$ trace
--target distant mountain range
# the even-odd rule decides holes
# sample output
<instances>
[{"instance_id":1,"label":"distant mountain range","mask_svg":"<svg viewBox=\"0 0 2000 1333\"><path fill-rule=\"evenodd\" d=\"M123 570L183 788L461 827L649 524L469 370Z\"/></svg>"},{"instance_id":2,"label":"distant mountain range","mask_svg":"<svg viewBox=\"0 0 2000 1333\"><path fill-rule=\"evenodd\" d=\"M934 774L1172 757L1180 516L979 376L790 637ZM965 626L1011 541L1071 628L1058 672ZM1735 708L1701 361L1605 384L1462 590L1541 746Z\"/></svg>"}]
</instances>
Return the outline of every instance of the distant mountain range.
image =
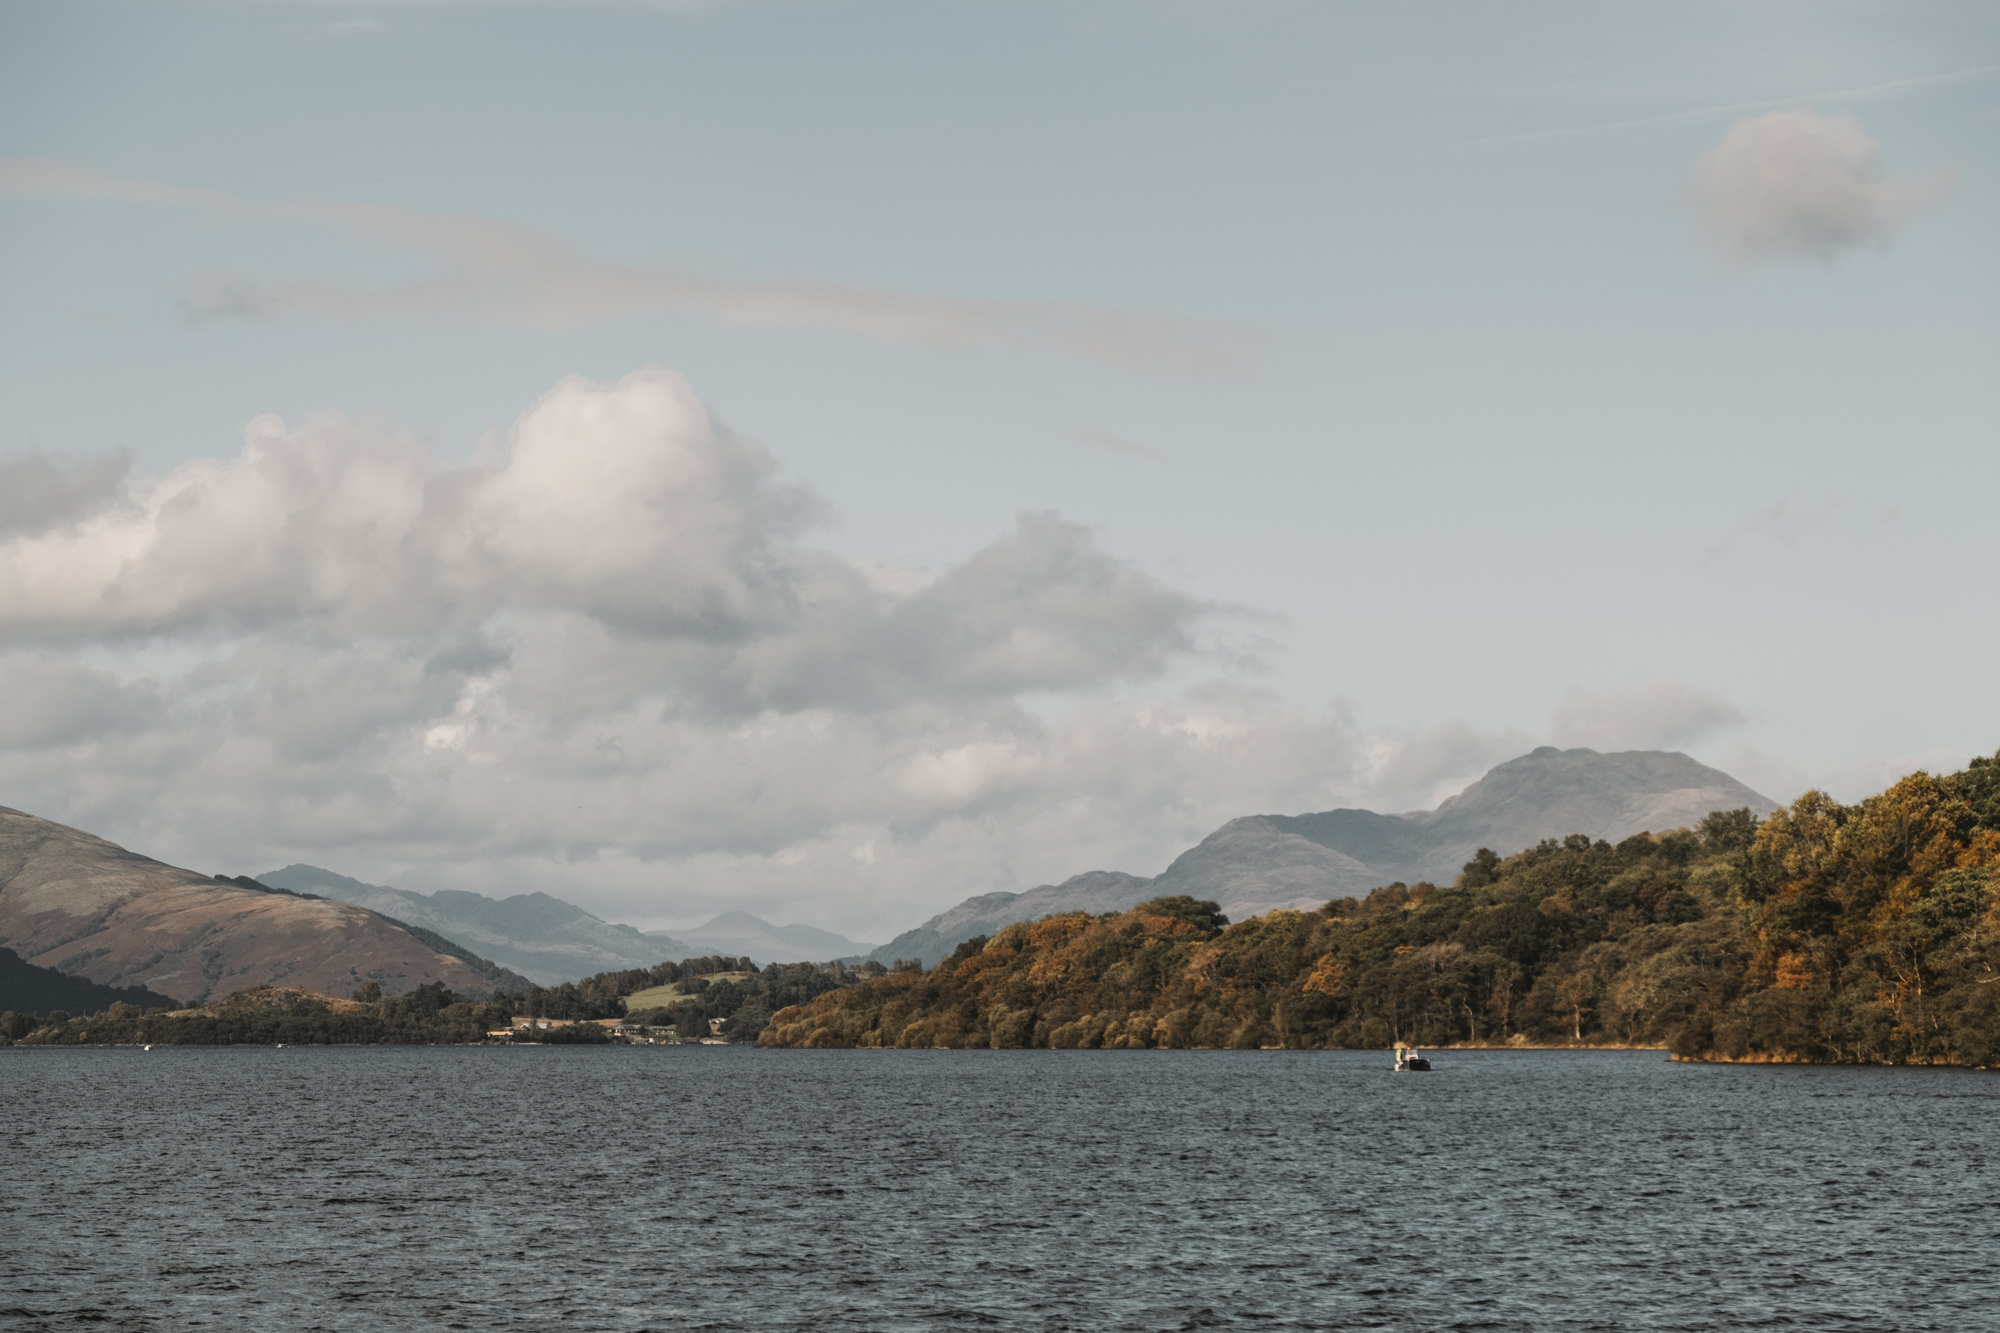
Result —
<instances>
[{"instance_id":1,"label":"distant mountain range","mask_svg":"<svg viewBox=\"0 0 2000 1333\"><path fill-rule=\"evenodd\" d=\"M145 987L179 1001L198 1001L267 982L344 997L371 980L392 995L431 980L475 996L700 956L750 957L755 963L916 958L931 966L965 939L1056 912L1120 912L1153 897L1180 894L1217 901L1233 920L1284 907L1309 908L1397 880L1449 882L1480 846L1504 855L1571 832L1610 840L1697 823L1709 811L1747 807L1761 817L1776 805L1722 772L1668 752L1600 753L1546 747L1497 767L1433 811L1388 815L1360 809L1240 818L1225 824L1153 878L1097 870L1022 893L994 892L969 899L877 949L807 925L778 926L736 910L671 935L606 921L543 892L498 899L455 889L426 894L369 884L307 864L226 880L154 861L78 830L0 806L0 941L24 962L106 987Z\"/></svg>"},{"instance_id":2,"label":"distant mountain range","mask_svg":"<svg viewBox=\"0 0 2000 1333\"><path fill-rule=\"evenodd\" d=\"M266 885L353 903L459 941L536 982L548 986L600 972L652 966L663 961L714 955L749 956L756 964L859 958L874 946L806 925L775 926L743 911L726 912L697 929L671 934L641 931L629 925L608 922L571 903L540 892L498 899L465 890L440 890L429 894L366 883L312 865L296 864L254 877Z\"/></svg>"},{"instance_id":3,"label":"distant mountain range","mask_svg":"<svg viewBox=\"0 0 2000 1333\"><path fill-rule=\"evenodd\" d=\"M680 931L680 937L696 947L697 954L746 955L760 964L772 962L827 962L837 960L858 961L876 946L854 941L833 932L800 924L776 926L744 911L731 911L719 915L697 929Z\"/></svg>"},{"instance_id":4,"label":"distant mountain range","mask_svg":"<svg viewBox=\"0 0 2000 1333\"><path fill-rule=\"evenodd\" d=\"M181 1002L198 1002L262 984L281 984L345 998L371 980L391 995L437 980L463 995L481 996L525 986L526 980L432 932L347 903L305 896L245 879L225 879L167 865L82 831L0 806L0 943L27 963L108 987L143 987Z\"/></svg>"},{"instance_id":5,"label":"distant mountain range","mask_svg":"<svg viewBox=\"0 0 2000 1333\"><path fill-rule=\"evenodd\" d=\"M1778 807L1732 777L1680 753L1638 751L1603 754L1587 749L1542 748L1498 766L1435 810L1396 815L1351 808L1297 816L1259 815L1234 819L1182 854L1157 878L1096 870L1022 893L992 893L968 899L872 952L872 960L918 959L930 967L966 939L1054 913L1123 911L1151 898L1180 894L1218 902L1233 921L1281 908L1309 909L1395 881L1449 883L1481 846L1504 856L1573 832L1614 842L1642 831L1660 832L1696 823L1711 811L1747 807L1760 817Z\"/></svg>"},{"instance_id":6,"label":"distant mountain range","mask_svg":"<svg viewBox=\"0 0 2000 1333\"><path fill-rule=\"evenodd\" d=\"M319 867L295 864L254 877L266 885L348 902L456 939L538 984L550 985L599 972L640 967L708 952L671 936L646 934L630 926L608 923L575 905L539 892L497 899L471 891L443 890L427 894L367 883Z\"/></svg>"}]
</instances>

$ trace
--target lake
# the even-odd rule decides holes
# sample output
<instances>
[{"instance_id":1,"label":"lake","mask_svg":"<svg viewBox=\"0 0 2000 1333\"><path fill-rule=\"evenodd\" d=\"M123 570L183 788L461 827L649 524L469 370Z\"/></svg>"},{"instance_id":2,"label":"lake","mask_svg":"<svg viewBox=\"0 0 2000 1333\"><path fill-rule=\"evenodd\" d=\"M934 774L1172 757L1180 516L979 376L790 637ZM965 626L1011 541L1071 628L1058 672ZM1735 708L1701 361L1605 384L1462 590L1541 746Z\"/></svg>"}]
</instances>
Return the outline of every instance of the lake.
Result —
<instances>
[{"instance_id":1,"label":"lake","mask_svg":"<svg viewBox=\"0 0 2000 1333\"><path fill-rule=\"evenodd\" d=\"M1442 1052L1431 1074L1392 1074L1387 1052L886 1052L530 1047L38 1049L0 1050L0 1097L7 1147L0 1199L1 1323L20 1329L638 1330L1733 1329L1959 1330L1992 1326L2000 1273L2000 1078L1967 1071L1676 1064L1653 1052Z\"/></svg>"}]
</instances>

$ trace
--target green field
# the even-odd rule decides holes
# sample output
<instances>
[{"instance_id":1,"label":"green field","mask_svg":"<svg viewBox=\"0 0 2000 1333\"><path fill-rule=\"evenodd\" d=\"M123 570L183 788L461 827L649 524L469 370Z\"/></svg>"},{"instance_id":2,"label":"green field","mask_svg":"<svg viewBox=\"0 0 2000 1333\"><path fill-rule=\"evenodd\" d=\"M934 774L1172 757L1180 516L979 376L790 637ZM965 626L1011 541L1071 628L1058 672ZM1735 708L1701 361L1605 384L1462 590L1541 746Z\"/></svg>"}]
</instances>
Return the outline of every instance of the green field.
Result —
<instances>
[{"instance_id":1,"label":"green field","mask_svg":"<svg viewBox=\"0 0 2000 1333\"><path fill-rule=\"evenodd\" d=\"M671 1008L693 997L683 992L677 984L649 988L631 994L626 997L627 1012L632 1013L651 1008ZM712 984L727 981L741 981L751 974L744 972L726 972L708 975L704 978Z\"/></svg>"}]
</instances>

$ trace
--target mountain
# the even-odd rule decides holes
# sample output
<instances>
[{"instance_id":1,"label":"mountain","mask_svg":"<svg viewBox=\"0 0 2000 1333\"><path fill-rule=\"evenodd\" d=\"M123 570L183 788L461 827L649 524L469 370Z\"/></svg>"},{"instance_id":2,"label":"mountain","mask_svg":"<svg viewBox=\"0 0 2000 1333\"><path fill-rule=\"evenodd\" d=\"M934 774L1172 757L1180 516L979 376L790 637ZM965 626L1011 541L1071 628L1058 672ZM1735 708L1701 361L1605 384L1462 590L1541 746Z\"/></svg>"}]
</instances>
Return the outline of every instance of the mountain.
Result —
<instances>
[{"instance_id":1,"label":"mountain","mask_svg":"<svg viewBox=\"0 0 2000 1333\"><path fill-rule=\"evenodd\" d=\"M1678 753L1643 751L1612 753L1544 747L1498 766L1435 810L1396 815L1351 808L1297 816L1255 815L1231 820L1152 879L1098 871L1018 894L1001 892L975 897L899 936L869 956L884 963L913 958L931 966L963 940L1053 913L1124 911L1150 898L1180 894L1218 902L1233 921L1280 908L1316 908L1331 898L1353 896L1394 881L1449 883L1482 846L1504 856L1574 832L1615 843L1636 833L1695 825L1712 810L1747 807L1760 817L1778 807L1725 773Z\"/></svg>"},{"instance_id":2,"label":"mountain","mask_svg":"<svg viewBox=\"0 0 2000 1333\"><path fill-rule=\"evenodd\" d=\"M244 879L226 880L163 864L82 831L0 806L0 942L31 964L108 986L143 986L181 1002L196 1002L259 984L282 984L343 997L370 980L392 995L435 980L462 994L482 996L522 981L451 942L351 904L307 897Z\"/></svg>"},{"instance_id":3,"label":"mountain","mask_svg":"<svg viewBox=\"0 0 2000 1333\"><path fill-rule=\"evenodd\" d=\"M106 987L82 978L25 962L13 949L0 947L0 1011L22 1014L46 1015L56 1009L77 1016L100 1012L123 1002L143 1010L175 1004L170 998L143 987Z\"/></svg>"},{"instance_id":4,"label":"mountain","mask_svg":"<svg viewBox=\"0 0 2000 1333\"><path fill-rule=\"evenodd\" d=\"M874 945L858 943L836 933L804 925L777 926L744 912L734 910L718 916L697 929L678 932L700 954L747 956L757 963L825 962L867 954Z\"/></svg>"},{"instance_id":5,"label":"mountain","mask_svg":"<svg viewBox=\"0 0 2000 1333\"><path fill-rule=\"evenodd\" d=\"M1154 895L1150 891L1151 880L1118 872L1094 871L1075 876L1059 885L1046 885L1021 893L999 891L971 898L876 949L868 958L888 965L901 960L921 960L926 967L934 965L961 942L979 935L993 935L1006 925L1067 911L1084 911L1095 914L1126 909Z\"/></svg>"},{"instance_id":6,"label":"mountain","mask_svg":"<svg viewBox=\"0 0 2000 1333\"><path fill-rule=\"evenodd\" d=\"M352 903L463 942L542 986L601 972L652 966L660 962L719 952L702 943L607 922L572 904L540 892L497 899L471 891L443 890L428 894L366 883L310 865L296 864L255 877L264 884Z\"/></svg>"}]
</instances>

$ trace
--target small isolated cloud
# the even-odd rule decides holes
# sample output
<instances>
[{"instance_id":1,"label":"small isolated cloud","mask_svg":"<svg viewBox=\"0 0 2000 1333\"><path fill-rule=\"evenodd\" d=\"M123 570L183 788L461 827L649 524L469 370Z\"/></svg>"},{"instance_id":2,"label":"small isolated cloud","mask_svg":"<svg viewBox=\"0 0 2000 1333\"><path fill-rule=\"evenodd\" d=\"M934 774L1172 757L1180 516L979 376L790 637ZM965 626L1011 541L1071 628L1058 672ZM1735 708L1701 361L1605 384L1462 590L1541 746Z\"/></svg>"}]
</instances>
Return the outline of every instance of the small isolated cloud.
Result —
<instances>
[{"instance_id":1,"label":"small isolated cloud","mask_svg":"<svg viewBox=\"0 0 2000 1333\"><path fill-rule=\"evenodd\" d=\"M1892 178L1885 176L1879 146L1850 115L1825 116L1809 111L1778 111L1737 121L1697 164L1688 185L1709 241L1737 260L1800 258L1830 261L1844 251L1868 244L1885 245L1908 216L1944 197L1951 183L1948 172Z\"/></svg>"},{"instance_id":2,"label":"small isolated cloud","mask_svg":"<svg viewBox=\"0 0 2000 1333\"><path fill-rule=\"evenodd\" d=\"M1555 743L1562 748L1582 747L1607 752L1630 750L1678 749L1720 729L1746 720L1743 714L1720 696L1678 681L1659 680L1621 691L1594 694L1573 689L1552 714L1551 727Z\"/></svg>"},{"instance_id":3,"label":"small isolated cloud","mask_svg":"<svg viewBox=\"0 0 2000 1333\"><path fill-rule=\"evenodd\" d=\"M471 322L560 332L632 317L683 313L738 328L827 332L905 346L947 350L1035 348L1144 374L1173 378L1226 375L1241 368L1238 340L1183 320L1059 302L998 301L919 294L808 280L736 281L682 269L610 262L588 257L554 236L489 219L333 201L261 202L211 192L109 177L63 160L0 158L0 192L38 197L104 200L195 208L231 218L324 223L428 259L431 271L412 281L364 287L302 281L267 286L228 275L210 277L184 298L183 310L193 320L258 319L300 314L341 321L403 319Z\"/></svg>"}]
</instances>

